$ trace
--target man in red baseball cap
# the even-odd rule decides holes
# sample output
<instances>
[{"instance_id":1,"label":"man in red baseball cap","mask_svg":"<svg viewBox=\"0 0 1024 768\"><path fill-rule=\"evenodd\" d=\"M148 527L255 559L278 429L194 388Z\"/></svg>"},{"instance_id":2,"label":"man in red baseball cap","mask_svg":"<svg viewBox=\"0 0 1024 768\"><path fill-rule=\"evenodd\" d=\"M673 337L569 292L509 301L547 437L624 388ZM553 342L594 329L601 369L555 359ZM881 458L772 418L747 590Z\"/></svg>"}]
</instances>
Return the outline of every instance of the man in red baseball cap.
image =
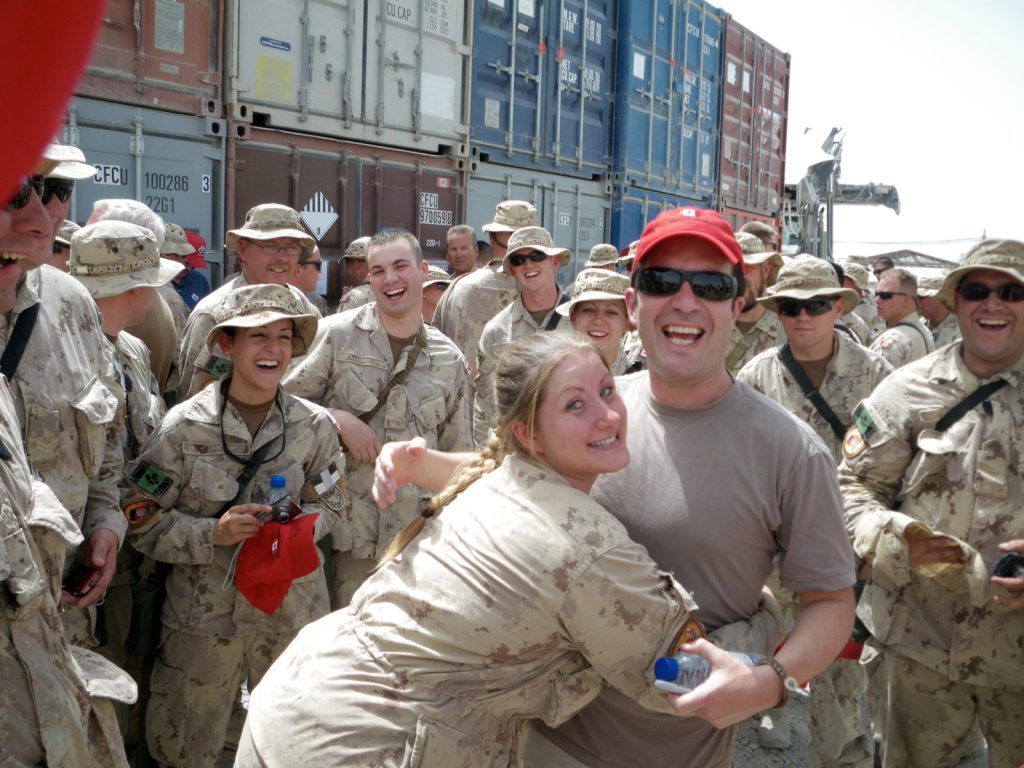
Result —
<instances>
[{"instance_id":1,"label":"man in red baseball cap","mask_svg":"<svg viewBox=\"0 0 1024 768\"><path fill-rule=\"evenodd\" d=\"M720 648L702 639L683 648L707 658L718 674L686 695L670 696L678 712L696 717L681 718L649 712L609 686L592 703L556 730L540 724L527 740L526 764L558 766L653 765L729 765L735 724L786 699L791 691L832 663L848 638L853 619L854 562L844 523L833 457L818 438L775 403L733 379L724 366L731 332L743 305L743 253L728 224L716 212L694 208L665 210L647 226L639 241L626 302L647 354L648 370L617 379L616 385L629 411L629 466L598 478L591 495L623 522L633 539L647 547L654 559L700 599L697 615ZM761 590L778 554L782 583L800 595L801 615L783 647L772 656L783 632L777 606ZM720 649L762 653L765 662L751 668Z\"/></svg>"},{"instance_id":2,"label":"man in red baseball cap","mask_svg":"<svg viewBox=\"0 0 1024 768\"><path fill-rule=\"evenodd\" d=\"M185 230L185 238L195 251L183 255L183 262L186 267L173 281L174 287L191 311L199 301L210 292L209 282L204 274L198 271L207 267L207 263L205 259L206 245L205 239L195 231Z\"/></svg>"}]
</instances>

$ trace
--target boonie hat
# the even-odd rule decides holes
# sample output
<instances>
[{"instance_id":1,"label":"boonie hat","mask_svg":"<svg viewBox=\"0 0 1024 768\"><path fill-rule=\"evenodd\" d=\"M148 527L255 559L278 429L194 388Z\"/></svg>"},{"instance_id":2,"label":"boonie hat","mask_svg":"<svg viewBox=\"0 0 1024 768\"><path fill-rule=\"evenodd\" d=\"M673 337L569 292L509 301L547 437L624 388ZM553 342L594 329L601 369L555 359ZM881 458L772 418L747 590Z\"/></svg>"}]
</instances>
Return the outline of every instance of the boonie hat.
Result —
<instances>
[{"instance_id":1,"label":"boonie hat","mask_svg":"<svg viewBox=\"0 0 1024 768\"><path fill-rule=\"evenodd\" d=\"M170 222L165 222L165 226L166 232L164 242L160 249L161 255L171 255L186 256L195 252L195 248L189 243L184 229L178 225Z\"/></svg>"},{"instance_id":2,"label":"boonie hat","mask_svg":"<svg viewBox=\"0 0 1024 768\"><path fill-rule=\"evenodd\" d=\"M845 276L851 278L860 290L865 291L868 289L870 281L870 274L868 269L864 266L858 263L851 261L845 261L840 263L844 270Z\"/></svg>"},{"instance_id":3,"label":"boonie hat","mask_svg":"<svg viewBox=\"0 0 1024 768\"><path fill-rule=\"evenodd\" d=\"M70 241L69 273L84 285L94 299L108 298L134 288L161 286L171 281L184 267L177 262L160 258L155 236L150 230L131 223L114 220L104 220L87 225L73 234Z\"/></svg>"},{"instance_id":4,"label":"boonie hat","mask_svg":"<svg viewBox=\"0 0 1024 768\"><path fill-rule=\"evenodd\" d=\"M427 276L423 283L424 288L433 285L443 283L446 287L451 281L451 275L441 267L430 264L428 268Z\"/></svg>"},{"instance_id":5,"label":"boonie hat","mask_svg":"<svg viewBox=\"0 0 1024 768\"><path fill-rule=\"evenodd\" d=\"M54 142L47 147L43 154L43 159L54 164L44 175L50 177L71 180L82 180L95 177L97 171L96 167L86 162L85 154L77 147Z\"/></svg>"},{"instance_id":6,"label":"boonie hat","mask_svg":"<svg viewBox=\"0 0 1024 768\"><path fill-rule=\"evenodd\" d=\"M538 222L536 208L529 202L518 200L506 200L497 205L493 221L482 226L483 232L513 232L519 228L537 226Z\"/></svg>"},{"instance_id":7,"label":"boonie hat","mask_svg":"<svg viewBox=\"0 0 1024 768\"><path fill-rule=\"evenodd\" d=\"M625 248L618 260L618 263L625 264L632 264L634 261L637 249L639 244L639 240L634 240Z\"/></svg>"},{"instance_id":8,"label":"boonie hat","mask_svg":"<svg viewBox=\"0 0 1024 768\"><path fill-rule=\"evenodd\" d=\"M770 286L777 280L779 272L783 266L784 262L781 253L767 251L762 240L752 233L742 231L734 234L741 248L744 264L748 266L758 265L770 260L772 266L766 281L766 285Z\"/></svg>"},{"instance_id":9,"label":"boonie hat","mask_svg":"<svg viewBox=\"0 0 1024 768\"><path fill-rule=\"evenodd\" d=\"M581 270L572 286L572 296L570 300L556 307L556 312L565 317L570 315L572 307L582 302L591 301L612 301L616 300L625 301L625 292L629 285L629 277L606 269L595 268Z\"/></svg>"},{"instance_id":10,"label":"boonie hat","mask_svg":"<svg viewBox=\"0 0 1024 768\"><path fill-rule=\"evenodd\" d=\"M961 265L949 272L935 297L948 307L952 308L955 289L967 273L976 269L988 269L1003 273L1020 283L1024 283L1024 243L1015 240L1001 239L992 239L980 242L967 253Z\"/></svg>"},{"instance_id":11,"label":"boonie hat","mask_svg":"<svg viewBox=\"0 0 1024 768\"><path fill-rule=\"evenodd\" d=\"M819 297L843 298L843 315L851 312L860 300L856 291L841 286L836 272L831 263L823 259L806 254L801 254L785 265L780 272L777 282L767 289L767 295L756 300L772 311L777 311L777 299L788 298L803 300Z\"/></svg>"},{"instance_id":12,"label":"boonie hat","mask_svg":"<svg viewBox=\"0 0 1024 768\"><path fill-rule=\"evenodd\" d=\"M306 251L311 251L315 244L314 240L303 228L297 212L288 206L274 203L256 205L247 212L243 227L227 231L225 242L225 248L237 252L240 238L259 241L286 237L298 239Z\"/></svg>"},{"instance_id":13,"label":"boonie hat","mask_svg":"<svg viewBox=\"0 0 1024 768\"><path fill-rule=\"evenodd\" d=\"M564 267L568 265L571 259L571 254L568 249L557 247L548 231L542 227L534 226L519 228L511 235L508 244L508 249L502 263L503 272L509 273L510 267L509 258L519 252L540 251L551 257L559 257L559 267Z\"/></svg>"},{"instance_id":14,"label":"boonie hat","mask_svg":"<svg viewBox=\"0 0 1024 768\"><path fill-rule=\"evenodd\" d=\"M585 262L584 267L591 267L606 266L616 264L619 258L618 250L612 245L603 243L595 245L591 248L588 260Z\"/></svg>"},{"instance_id":15,"label":"boonie hat","mask_svg":"<svg viewBox=\"0 0 1024 768\"><path fill-rule=\"evenodd\" d=\"M74 222L70 220L65 219L58 231L54 241L70 248L71 243L70 239L75 232L82 228Z\"/></svg>"},{"instance_id":16,"label":"boonie hat","mask_svg":"<svg viewBox=\"0 0 1024 768\"><path fill-rule=\"evenodd\" d=\"M690 207L682 207L665 210L646 226L639 241L634 262L636 266L657 246L666 241L678 238L695 238L703 240L715 247L724 258L733 264L742 264L743 254L730 226L715 211Z\"/></svg>"},{"instance_id":17,"label":"boonie hat","mask_svg":"<svg viewBox=\"0 0 1024 768\"><path fill-rule=\"evenodd\" d=\"M365 261L370 240L370 236L363 236L352 241L346 249L342 257L344 259L349 259Z\"/></svg>"},{"instance_id":18,"label":"boonie hat","mask_svg":"<svg viewBox=\"0 0 1024 768\"><path fill-rule=\"evenodd\" d=\"M207 349L212 351L222 331L227 327L242 328L252 328L266 325L280 320L289 319L295 324L292 342L293 356L301 356L309 349L317 333L318 319L315 315L305 313L305 304L298 289L272 284L242 286L231 291L224 299L216 315L217 323L209 332L207 338Z\"/></svg>"},{"instance_id":19,"label":"boonie hat","mask_svg":"<svg viewBox=\"0 0 1024 768\"><path fill-rule=\"evenodd\" d=\"M186 255L186 264L193 269L202 269L207 267L207 263L205 259L206 247L206 242L204 238L196 232L186 230L185 235L188 242L195 249L193 253Z\"/></svg>"},{"instance_id":20,"label":"boonie hat","mask_svg":"<svg viewBox=\"0 0 1024 768\"><path fill-rule=\"evenodd\" d=\"M931 274L917 277L917 296L926 298L935 297L945 280L946 272L939 274Z\"/></svg>"}]
</instances>

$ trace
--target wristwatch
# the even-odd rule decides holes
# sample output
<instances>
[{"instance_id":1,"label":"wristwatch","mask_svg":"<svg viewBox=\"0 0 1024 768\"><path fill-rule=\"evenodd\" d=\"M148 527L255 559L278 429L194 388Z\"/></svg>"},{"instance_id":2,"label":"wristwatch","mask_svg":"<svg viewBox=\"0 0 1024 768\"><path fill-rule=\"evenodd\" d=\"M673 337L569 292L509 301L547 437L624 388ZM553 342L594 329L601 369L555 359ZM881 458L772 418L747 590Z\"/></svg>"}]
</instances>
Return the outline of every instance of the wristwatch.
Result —
<instances>
[{"instance_id":1,"label":"wristwatch","mask_svg":"<svg viewBox=\"0 0 1024 768\"><path fill-rule=\"evenodd\" d=\"M788 674L784 666L774 656L766 656L761 658L756 662L755 666L768 666L779 676L783 683L782 699L774 706L779 707L785 706L789 699L790 693L799 690L799 684L797 680Z\"/></svg>"}]
</instances>

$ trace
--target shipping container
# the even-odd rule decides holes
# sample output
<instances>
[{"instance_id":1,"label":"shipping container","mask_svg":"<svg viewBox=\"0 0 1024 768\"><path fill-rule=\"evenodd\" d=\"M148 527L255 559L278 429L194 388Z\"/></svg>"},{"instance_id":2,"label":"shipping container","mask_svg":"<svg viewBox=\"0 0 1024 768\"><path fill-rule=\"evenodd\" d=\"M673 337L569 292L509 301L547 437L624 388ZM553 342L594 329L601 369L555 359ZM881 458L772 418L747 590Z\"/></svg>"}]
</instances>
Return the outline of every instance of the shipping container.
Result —
<instances>
[{"instance_id":1,"label":"shipping container","mask_svg":"<svg viewBox=\"0 0 1024 768\"><path fill-rule=\"evenodd\" d=\"M90 60L76 89L76 93L81 96L194 115L218 117L222 115L220 65L220 26L217 3L207 0L107 0L106 8Z\"/></svg>"},{"instance_id":2,"label":"shipping container","mask_svg":"<svg viewBox=\"0 0 1024 768\"><path fill-rule=\"evenodd\" d=\"M268 201L286 204L297 210L306 227L318 242L322 257L330 261L325 291L329 301L336 301L342 292L343 270L338 260L351 240L388 228L402 228L416 235L428 260L444 263L447 228L465 221L466 160L288 132L233 124L228 147L228 222L240 227L249 208Z\"/></svg>"},{"instance_id":3,"label":"shipping container","mask_svg":"<svg viewBox=\"0 0 1024 768\"><path fill-rule=\"evenodd\" d=\"M231 119L250 122L255 126L290 130L427 152L466 156L468 97L466 91L469 51L466 38L466 0L230 0L226 5L225 69L228 75L227 108Z\"/></svg>"},{"instance_id":4,"label":"shipping container","mask_svg":"<svg viewBox=\"0 0 1024 768\"><path fill-rule=\"evenodd\" d=\"M719 9L698 0L623 0L618 5L618 54L617 58L613 157L615 183L679 195L709 206L713 205L718 189L718 151L720 136L721 64L724 15Z\"/></svg>"},{"instance_id":5,"label":"shipping container","mask_svg":"<svg viewBox=\"0 0 1024 768\"><path fill-rule=\"evenodd\" d=\"M470 141L474 159L600 180L607 173L611 150L611 118L614 88L614 3L610 0L558 0L536 3L531 0L474 0Z\"/></svg>"},{"instance_id":6,"label":"shipping container","mask_svg":"<svg viewBox=\"0 0 1024 768\"><path fill-rule=\"evenodd\" d=\"M559 271L559 284L565 288L571 283L587 258L593 245L607 241L610 198L608 184L599 180L581 179L491 163L474 163L468 182L466 223L476 228L479 238L484 239L481 226L492 221L497 204L504 200L515 199L529 201L537 208L540 225L549 231L557 245L571 250L573 257L571 263Z\"/></svg>"},{"instance_id":7,"label":"shipping container","mask_svg":"<svg viewBox=\"0 0 1024 768\"><path fill-rule=\"evenodd\" d=\"M782 242L781 238L782 230L781 217L772 217L767 215L735 208L721 207L719 211L721 215L730 225L734 232L738 232L744 224L754 221L765 223L773 227L778 234L779 242Z\"/></svg>"},{"instance_id":8,"label":"shipping container","mask_svg":"<svg viewBox=\"0 0 1024 768\"><path fill-rule=\"evenodd\" d=\"M632 186L618 185L613 189L611 211L611 243L617 246L621 252L633 241L638 239L646 225L661 212L670 208L690 206L701 208L709 207L706 202Z\"/></svg>"},{"instance_id":9,"label":"shipping container","mask_svg":"<svg viewBox=\"0 0 1024 768\"><path fill-rule=\"evenodd\" d=\"M68 110L60 141L78 146L97 169L96 177L76 183L68 215L69 219L81 224L88 218L96 200L110 198L131 198L143 202L168 221L199 233L207 242L207 276L214 285L222 279L224 219L223 200L224 178L224 121L215 119L195 117L78 97L73 100Z\"/></svg>"},{"instance_id":10,"label":"shipping container","mask_svg":"<svg viewBox=\"0 0 1024 768\"><path fill-rule=\"evenodd\" d=\"M776 219L780 217L783 201L790 66L790 57L730 18L726 26L722 95L719 206L747 210Z\"/></svg>"}]
</instances>

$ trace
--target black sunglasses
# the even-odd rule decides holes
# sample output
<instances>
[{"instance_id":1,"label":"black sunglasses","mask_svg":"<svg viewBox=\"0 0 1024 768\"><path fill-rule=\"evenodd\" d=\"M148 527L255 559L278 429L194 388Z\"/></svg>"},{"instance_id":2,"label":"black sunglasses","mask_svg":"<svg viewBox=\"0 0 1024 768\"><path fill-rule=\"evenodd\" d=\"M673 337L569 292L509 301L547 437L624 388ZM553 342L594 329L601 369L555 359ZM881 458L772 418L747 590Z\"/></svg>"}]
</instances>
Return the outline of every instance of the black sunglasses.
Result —
<instances>
[{"instance_id":1,"label":"black sunglasses","mask_svg":"<svg viewBox=\"0 0 1024 768\"><path fill-rule=\"evenodd\" d=\"M321 271L323 264L322 259L317 261L312 261L298 262L299 266L312 266L317 272Z\"/></svg>"},{"instance_id":2,"label":"black sunglasses","mask_svg":"<svg viewBox=\"0 0 1024 768\"><path fill-rule=\"evenodd\" d=\"M52 197L56 196L61 203L67 203L71 196L75 185L74 180L55 178L45 178L44 183L44 189L41 195L41 202L45 205L49 203Z\"/></svg>"},{"instance_id":3,"label":"black sunglasses","mask_svg":"<svg viewBox=\"0 0 1024 768\"><path fill-rule=\"evenodd\" d=\"M896 296L906 296L910 294L903 292L878 291L875 294L876 297L883 300L889 300Z\"/></svg>"},{"instance_id":4,"label":"black sunglasses","mask_svg":"<svg viewBox=\"0 0 1024 768\"><path fill-rule=\"evenodd\" d=\"M779 298L776 302L776 311L778 315L793 318L798 317L801 311L805 311L811 317L820 316L830 311L834 305L834 299L825 297L815 297L807 300L800 300L789 298Z\"/></svg>"},{"instance_id":5,"label":"black sunglasses","mask_svg":"<svg viewBox=\"0 0 1024 768\"><path fill-rule=\"evenodd\" d=\"M509 261L510 265L517 268L521 266L529 259L530 261L539 263L545 261L549 256L545 253L537 251L533 251L528 254L516 254L509 257Z\"/></svg>"},{"instance_id":6,"label":"black sunglasses","mask_svg":"<svg viewBox=\"0 0 1024 768\"><path fill-rule=\"evenodd\" d=\"M6 207L12 210L22 209L29 204L33 190L41 199L43 195L45 187L45 180L41 177L36 176L29 178L23 179L22 183L9 200Z\"/></svg>"},{"instance_id":7,"label":"black sunglasses","mask_svg":"<svg viewBox=\"0 0 1024 768\"><path fill-rule=\"evenodd\" d=\"M957 288L957 293L964 301L973 302L983 302L994 292L1001 301L1008 303L1019 303L1024 301L1024 285L1017 283L1008 283L1001 285L997 288L992 288L980 283L968 283Z\"/></svg>"},{"instance_id":8,"label":"black sunglasses","mask_svg":"<svg viewBox=\"0 0 1024 768\"><path fill-rule=\"evenodd\" d=\"M645 267L634 272L634 285L639 292L652 296L668 296L676 294L681 288L684 282L688 282L695 296L703 300L719 302L735 298L737 291L737 282L733 276L725 273L713 271L695 271L681 270L659 267Z\"/></svg>"}]
</instances>

